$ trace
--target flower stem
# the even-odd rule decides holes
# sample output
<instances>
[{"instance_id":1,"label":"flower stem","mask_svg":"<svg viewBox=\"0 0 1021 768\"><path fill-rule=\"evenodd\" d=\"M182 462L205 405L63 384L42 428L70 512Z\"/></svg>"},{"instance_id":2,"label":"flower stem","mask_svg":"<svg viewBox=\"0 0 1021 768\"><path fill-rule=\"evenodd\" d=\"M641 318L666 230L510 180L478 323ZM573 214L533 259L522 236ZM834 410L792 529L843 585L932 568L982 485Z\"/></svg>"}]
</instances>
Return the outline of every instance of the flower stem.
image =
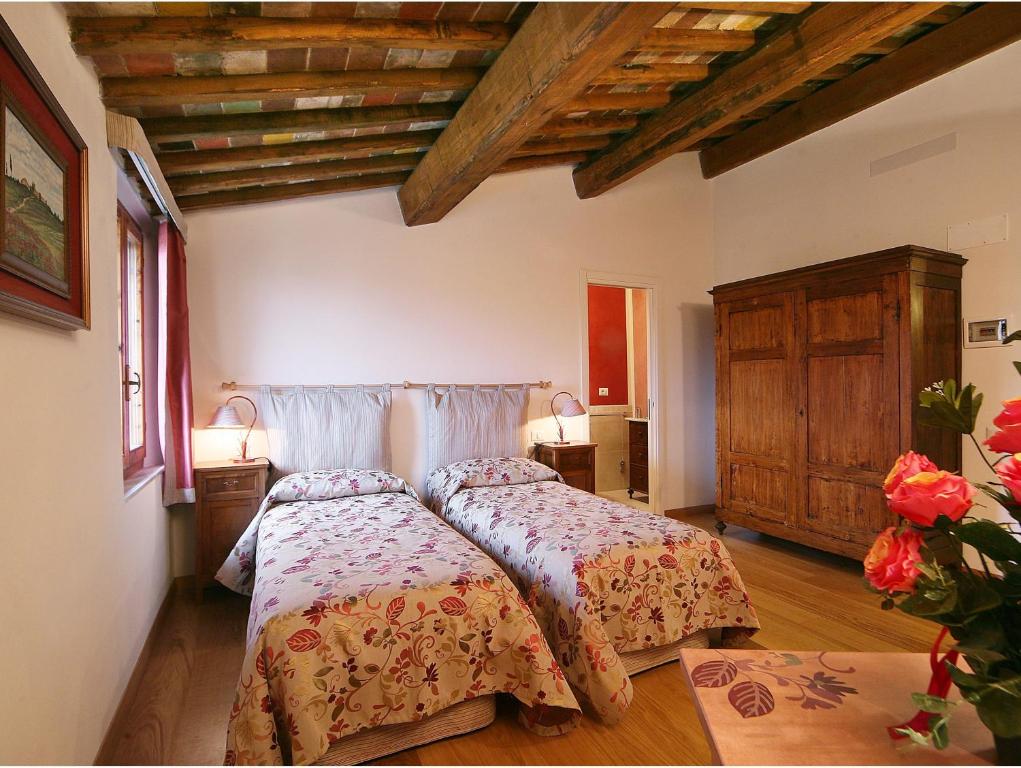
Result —
<instances>
[{"instance_id":1,"label":"flower stem","mask_svg":"<svg viewBox=\"0 0 1021 768\"><path fill-rule=\"evenodd\" d=\"M980 445L976 439L973 433L969 432L968 434L984 463L989 467L990 471L996 474L995 466L991 463L989 461Z\"/></svg>"}]
</instances>

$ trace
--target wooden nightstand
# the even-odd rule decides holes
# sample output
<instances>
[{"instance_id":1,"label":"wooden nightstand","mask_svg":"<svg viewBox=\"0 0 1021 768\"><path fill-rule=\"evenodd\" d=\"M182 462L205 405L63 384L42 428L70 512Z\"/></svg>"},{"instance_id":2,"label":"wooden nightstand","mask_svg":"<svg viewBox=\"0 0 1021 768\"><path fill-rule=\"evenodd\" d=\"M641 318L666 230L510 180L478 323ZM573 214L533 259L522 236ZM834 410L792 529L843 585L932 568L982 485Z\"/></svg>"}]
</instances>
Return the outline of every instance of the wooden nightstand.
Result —
<instances>
[{"instance_id":1,"label":"wooden nightstand","mask_svg":"<svg viewBox=\"0 0 1021 768\"><path fill-rule=\"evenodd\" d=\"M196 492L196 538L195 545L196 567L195 581L197 599L201 600L204 588L212 579L256 513L266 492L269 463L266 459L258 459L250 463L244 464L222 461L197 463L193 469Z\"/></svg>"},{"instance_id":2,"label":"wooden nightstand","mask_svg":"<svg viewBox=\"0 0 1021 768\"><path fill-rule=\"evenodd\" d=\"M595 493L595 451L597 443L572 442L564 445L559 445L547 443L537 444L536 449L537 460L560 473L568 485L591 493Z\"/></svg>"}]
</instances>

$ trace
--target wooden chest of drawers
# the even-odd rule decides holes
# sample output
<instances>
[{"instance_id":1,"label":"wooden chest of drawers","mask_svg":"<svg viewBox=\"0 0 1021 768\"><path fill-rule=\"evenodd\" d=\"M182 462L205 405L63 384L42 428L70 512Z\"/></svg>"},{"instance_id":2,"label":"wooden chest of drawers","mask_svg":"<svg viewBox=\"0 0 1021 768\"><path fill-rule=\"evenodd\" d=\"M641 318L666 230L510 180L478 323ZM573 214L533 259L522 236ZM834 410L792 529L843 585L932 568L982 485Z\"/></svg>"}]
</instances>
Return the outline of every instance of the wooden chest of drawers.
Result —
<instances>
[{"instance_id":1,"label":"wooden chest of drawers","mask_svg":"<svg viewBox=\"0 0 1021 768\"><path fill-rule=\"evenodd\" d=\"M196 569L196 595L200 600L204 590L256 513L265 495L269 463L264 458L247 464L237 464L229 462L206 462L197 464L194 469L196 496L196 539L195 543Z\"/></svg>"},{"instance_id":2,"label":"wooden chest of drawers","mask_svg":"<svg viewBox=\"0 0 1021 768\"><path fill-rule=\"evenodd\" d=\"M561 445L546 443L540 444L537 449L537 460L560 473L568 485L591 493L595 493L595 452L596 444L575 442Z\"/></svg>"},{"instance_id":3,"label":"wooden chest of drawers","mask_svg":"<svg viewBox=\"0 0 1021 768\"><path fill-rule=\"evenodd\" d=\"M648 473L648 421L628 420L629 485L628 490L629 497L633 497L636 492L647 496L649 492Z\"/></svg>"}]
</instances>

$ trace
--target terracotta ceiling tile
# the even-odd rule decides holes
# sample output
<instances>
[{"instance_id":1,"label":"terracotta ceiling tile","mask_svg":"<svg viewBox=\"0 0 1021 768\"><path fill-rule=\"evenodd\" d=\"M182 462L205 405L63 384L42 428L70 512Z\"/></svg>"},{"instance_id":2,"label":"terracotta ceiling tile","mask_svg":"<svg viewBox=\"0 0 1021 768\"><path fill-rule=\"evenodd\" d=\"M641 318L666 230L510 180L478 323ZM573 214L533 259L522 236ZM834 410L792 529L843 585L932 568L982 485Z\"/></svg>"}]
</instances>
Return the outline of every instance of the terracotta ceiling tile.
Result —
<instances>
[{"instance_id":1,"label":"terracotta ceiling tile","mask_svg":"<svg viewBox=\"0 0 1021 768\"><path fill-rule=\"evenodd\" d=\"M402 2L398 12L398 17L402 19L421 20L430 20L435 19L438 12L443 5L443 2Z\"/></svg>"},{"instance_id":2,"label":"terracotta ceiling tile","mask_svg":"<svg viewBox=\"0 0 1021 768\"><path fill-rule=\"evenodd\" d=\"M129 74L133 76L168 75L175 73L175 62L172 54L124 54L122 58Z\"/></svg>"},{"instance_id":3,"label":"terracotta ceiling tile","mask_svg":"<svg viewBox=\"0 0 1021 768\"><path fill-rule=\"evenodd\" d=\"M123 58L119 55L115 54L98 54L91 57L97 73L100 77L117 76L121 76L129 74Z\"/></svg>"},{"instance_id":4,"label":"terracotta ceiling tile","mask_svg":"<svg viewBox=\"0 0 1021 768\"><path fill-rule=\"evenodd\" d=\"M294 48L293 49L271 50L267 52L267 72L293 72L306 71L309 57L309 48Z\"/></svg>"},{"instance_id":5,"label":"terracotta ceiling tile","mask_svg":"<svg viewBox=\"0 0 1021 768\"><path fill-rule=\"evenodd\" d=\"M336 18L353 18L358 4L355 2L313 2L311 10L311 17Z\"/></svg>"},{"instance_id":6,"label":"terracotta ceiling tile","mask_svg":"<svg viewBox=\"0 0 1021 768\"><path fill-rule=\"evenodd\" d=\"M196 138L194 141L195 148L199 150L210 149L224 149L230 146L229 141L227 137L212 137L208 138Z\"/></svg>"},{"instance_id":7,"label":"terracotta ceiling tile","mask_svg":"<svg viewBox=\"0 0 1021 768\"><path fill-rule=\"evenodd\" d=\"M223 52L222 57L222 74L258 74L267 72L267 51L239 51L235 52Z\"/></svg>"},{"instance_id":8,"label":"terracotta ceiling tile","mask_svg":"<svg viewBox=\"0 0 1021 768\"><path fill-rule=\"evenodd\" d=\"M473 19L481 4L470 2L444 2L442 7L437 15L438 20L451 21L469 21Z\"/></svg>"},{"instance_id":9,"label":"terracotta ceiling tile","mask_svg":"<svg viewBox=\"0 0 1021 768\"><path fill-rule=\"evenodd\" d=\"M377 19L396 18L402 4L399 2L358 2L355 12L355 18L372 18Z\"/></svg>"},{"instance_id":10,"label":"terracotta ceiling tile","mask_svg":"<svg viewBox=\"0 0 1021 768\"><path fill-rule=\"evenodd\" d=\"M280 17L309 18L311 11L312 2L261 2L261 16L266 17Z\"/></svg>"},{"instance_id":11,"label":"terracotta ceiling tile","mask_svg":"<svg viewBox=\"0 0 1021 768\"><path fill-rule=\"evenodd\" d=\"M383 69L386 58L387 50L367 48L350 48L347 66L347 70L379 69Z\"/></svg>"}]
</instances>

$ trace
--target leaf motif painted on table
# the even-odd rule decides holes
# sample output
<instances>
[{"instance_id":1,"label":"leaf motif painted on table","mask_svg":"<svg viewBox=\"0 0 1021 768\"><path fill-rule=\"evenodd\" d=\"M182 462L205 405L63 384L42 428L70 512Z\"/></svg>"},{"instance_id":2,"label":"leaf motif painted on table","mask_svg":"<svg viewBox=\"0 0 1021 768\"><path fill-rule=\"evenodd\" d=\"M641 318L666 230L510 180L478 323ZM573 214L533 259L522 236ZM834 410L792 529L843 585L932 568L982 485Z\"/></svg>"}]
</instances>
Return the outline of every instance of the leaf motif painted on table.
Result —
<instances>
[{"instance_id":1,"label":"leaf motif painted on table","mask_svg":"<svg viewBox=\"0 0 1021 768\"><path fill-rule=\"evenodd\" d=\"M286 643L290 650L297 653L310 651L318 647L321 641L321 636L315 629L302 629L297 631L288 638L287 637Z\"/></svg>"},{"instance_id":2,"label":"leaf motif painted on table","mask_svg":"<svg viewBox=\"0 0 1021 768\"><path fill-rule=\"evenodd\" d=\"M635 558L633 555L629 555L625 558L624 565L624 569L627 574L632 574L635 564Z\"/></svg>"},{"instance_id":3,"label":"leaf motif painted on table","mask_svg":"<svg viewBox=\"0 0 1021 768\"><path fill-rule=\"evenodd\" d=\"M677 566L677 560L671 554L663 554L658 557L658 562L661 567L665 569L675 569Z\"/></svg>"},{"instance_id":4,"label":"leaf motif painted on table","mask_svg":"<svg viewBox=\"0 0 1021 768\"><path fill-rule=\"evenodd\" d=\"M467 610L467 604L459 598L454 596L449 596L440 600L440 607L443 612L450 616L462 616Z\"/></svg>"},{"instance_id":5,"label":"leaf motif painted on table","mask_svg":"<svg viewBox=\"0 0 1021 768\"><path fill-rule=\"evenodd\" d=\"M691 678L695 687L712 688L724 687L732 682L737 674L737 667L730 661L723 658L702 663L692 670Z\"/></svg>"},{"instance_id":6,"label":"leaf motif painted on table","mask_svg":"<svg viewBox=\"0 0 1021 768\"><path fill-rule=\"evenodd\" d=\"M728 693L728 700L734 708L744 718L759 717L772 712L775 706L774 698L768 688L763 684L752 681L744 681L733 686Z\"/></svg>"},{"instance_id":7,"label":"leaf motif painted on table","mask_svg":"<svg viewBox=\"0 0 1021 768\"><path fill-rule=\"evenodd\" d=\"M404 609L406 602L404 596L398 596L391 600L386 610L386 617L388 622L393 622L400 616Z\"/></svg>"}]
</instances>

